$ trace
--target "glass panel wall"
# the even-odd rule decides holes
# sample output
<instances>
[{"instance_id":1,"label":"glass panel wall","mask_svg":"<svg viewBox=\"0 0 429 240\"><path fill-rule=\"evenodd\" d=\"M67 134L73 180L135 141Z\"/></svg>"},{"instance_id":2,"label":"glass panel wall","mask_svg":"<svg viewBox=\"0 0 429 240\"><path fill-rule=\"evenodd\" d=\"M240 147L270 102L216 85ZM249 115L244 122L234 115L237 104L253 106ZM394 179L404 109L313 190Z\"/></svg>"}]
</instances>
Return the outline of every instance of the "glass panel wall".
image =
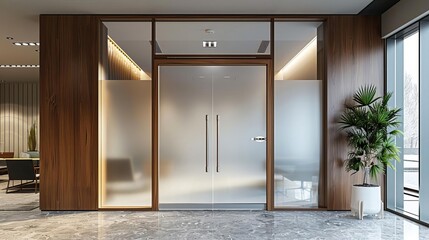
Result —
<instances>
[{"instance_id":1,"label":"glass panel wall","mask_svg":"<svg viewBox=\"0 0 429 240\"><path fill-rule=\"evenodd\" d=\"M419 34L417 30L408 36L404 37L404 55L403 102L403 155L404 179L404 211L418 216L419 212L419 199L418 197L419 187L419 106Z\"/></svg>"},{"instance_id":2,"label":"glass panel wall","mask_svg":"<svg viewBox=\"0 0 429 240\"><path fill-rule=\"evenodd\" d=\"M402 124L401 129L404 135L396 137L396 144L401 150L401 161L395 163L396 171L391 169L387 169L387 207L390 209L413 218L429 223L429 179L424 172L428 172L429 166L427 159L429 156L429 151L424 148L429 142L429 136L427 127L423 123L429 121L429 110L426 109L429 102L429 97L422 93L429 91L429 72L427 68L429 61L429 25L427 20L422 20L398 34L387 39L387 91L395 93L390 105L394 107L402 108Z\"/></svg>"},{"instance_id":3,"label":"glass panel wall","mask_svg":"<svg viewBox=\"0 0 429 240\"><path fill-rule=\"evenodd\" d=\"M115 207L151 207L152 166L151 153L151 108L151 65L151 22L104 22L102 42L102 61L100 71L100 147L100 207L104 208Z\"/></svg>"},{"instance_id":4,"label":"glass panel wall","mask_svg":"<svg viewBox=\"0 0 429 240\"><path fill-rule=\"evenodd\" d=\"M322 81L317 78L317 28L322 24L318 22L275 22L275 73L275 119L274 190L275 207L318 207L319 180L320 176L319 171L322 154L321 150L322 138Z\"/></svg>"},{"instance_id":5,"label":"glass panel wall","mask_svg":"<svg viewBox=\"0 0 429 240\"><path fill-rule=\"evenodd\" d=\"M205 55L209 54L226 55L243 55L247 54L270 55L270 22L254 22L250 21L203 21L201 22L193 21L157 22L156 25L156 55L174 54L183 55Z\"/></svg>"}]
</instances>

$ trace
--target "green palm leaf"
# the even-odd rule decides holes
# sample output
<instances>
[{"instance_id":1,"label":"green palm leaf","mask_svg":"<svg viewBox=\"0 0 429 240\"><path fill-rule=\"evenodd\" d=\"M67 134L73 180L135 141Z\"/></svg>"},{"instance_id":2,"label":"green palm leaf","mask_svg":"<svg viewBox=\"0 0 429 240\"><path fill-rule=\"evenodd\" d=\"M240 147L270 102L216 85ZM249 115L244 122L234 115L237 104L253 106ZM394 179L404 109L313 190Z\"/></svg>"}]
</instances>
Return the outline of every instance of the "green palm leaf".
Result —
<instances>
[{"instance_id":1,"label":"green palm leaf","mask_svg":"<svg viewBox=\"0 0 429 240\"><path fill-rule=\"evenodd\" d=\"M371 178L376 179L379 174L384 173L387 167L395 169L393 162L400 160L399 155L399 150L395 142L395 137L403 134L398 128L401 124L399 118L401 109L393 108L389 108L388 105L393 95L389 93L381 97L376 97L376 87L373 85L367 85L358 89L352 97L356 105L348 105L339 119L339 129L345 132L350 150L347 159L345 167L346 171L351 172L355 174L368 166Z\"/></svg>"}]
</instances>

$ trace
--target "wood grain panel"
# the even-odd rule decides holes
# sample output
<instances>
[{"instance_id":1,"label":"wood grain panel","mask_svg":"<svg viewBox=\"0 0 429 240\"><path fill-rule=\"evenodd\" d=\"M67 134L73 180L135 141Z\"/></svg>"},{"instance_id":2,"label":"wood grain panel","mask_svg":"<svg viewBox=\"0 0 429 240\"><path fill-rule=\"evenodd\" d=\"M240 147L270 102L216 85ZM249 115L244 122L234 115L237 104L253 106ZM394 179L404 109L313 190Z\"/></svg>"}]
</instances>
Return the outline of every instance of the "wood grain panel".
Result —
<instances>
[{"instance_id":1,"label":"wood grain panel","mask_svg":"<svg viewBox=\"0 0 429 240\"><path fill-rule=\"evenodd\" d=\"M40 206L41 210L96 210L98 205L98 62L99 58L98 41L98 18L91 16L69 16L41 15L40 20L40 40L41 44L40 59L40 124L41 139L40 143L41 163L41 181Z\"/></svg>"},{"instance_id":2,"label":"wood grain panel","mask_svg":"<svg viewBox=\"0 0 429 240\"><path fill-rule=\"evenodd\" d=\"M0 152L14 152L14 156L18 157L20 153L28 150L27 143L28 132L33 122L36 123L36 134L39 134L38 127L39 126L38 119L39 119L38 112L38 97L39 95L37 82L8 82L4 83L0 83ZM35 148L38 149L38 144Z\"/></svg>"},{"instance_id":3,"label":"wood grain panel","mask_svg":"<svg viewBox=\"0 0 429 240\"><path fill-rule=\"evenodd\" d=\"M361 182L361 176L357 174L351 177L344 169L344 161L347 156L347 145L346 140L342 134L338 131L338 119L344 108L344 104L351 99L352 94L360 87L365 84L373 84L377 87L379 94L383 93L384 85L384 47L381 37L381 19L377 16L332 16L327 19L324 38L325 42L327 85L327 99L326 128L327 179L327 206L329 210L350 210L350 205L351 185ZM380 181L384 180L381 176Z\"/></svg>"}]
</instances>

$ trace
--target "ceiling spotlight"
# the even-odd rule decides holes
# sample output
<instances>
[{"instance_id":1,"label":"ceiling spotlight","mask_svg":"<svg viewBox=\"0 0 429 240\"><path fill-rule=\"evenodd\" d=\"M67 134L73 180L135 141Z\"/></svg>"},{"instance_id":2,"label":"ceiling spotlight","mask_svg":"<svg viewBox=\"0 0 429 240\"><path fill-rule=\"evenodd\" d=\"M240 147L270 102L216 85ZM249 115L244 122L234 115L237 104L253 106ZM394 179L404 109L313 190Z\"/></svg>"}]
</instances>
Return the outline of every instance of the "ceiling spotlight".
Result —
<instances>
[{"instance_id":1,"label":"ceiling spotlight","mask_svg":"<svg viewBox=\"0 0 429 240\"><path fill-rule=\"evenodd\" d=\"M13 64L12 65L6 64L2 64L1 66L0 64L0 68L38 68L41 66L39 65L31 65L29 64L25 65L17 64L19 65Z\"/></svg>"},{"instance_id":2,"label":"ceiling spotlight","mask_svg":"<svg viewBox=\"0 0 429 240\"><path fill-rule=\"evenodd\" d=\"M6 37L7 40L13 40L15 38L11 37Z\"/></svg>"},{"instance_id":3,"label":"ceiling spotlight","mask_svg":"<svg viewBox=\"0 0 429 240\"><path fill-rule=\"evenodd\" d=\"M216 32L212 29L205 29L205 32L209 34L213 34Z\"/></svg>"},{"instance_id":4,"label":"ceiling spotlight","mask_svg":"<svg viewBox=\"0 0 429 240\"><path fill-rule=\"evenodd\" d=\"M217 42L215 41L203 41L203 47L206 48L216 48L217 46Z\"/></svg>"},{"instance_id":5,"label":"ceiling spotlight","mask_svg":"<svg viewBox=\"0 0 429 240\"><path fill-rule=\"evenodd\" d=\"M40 43L36 42L14 42L13 44L17 46L40 46Z\"/></svg>"}]
</instances>

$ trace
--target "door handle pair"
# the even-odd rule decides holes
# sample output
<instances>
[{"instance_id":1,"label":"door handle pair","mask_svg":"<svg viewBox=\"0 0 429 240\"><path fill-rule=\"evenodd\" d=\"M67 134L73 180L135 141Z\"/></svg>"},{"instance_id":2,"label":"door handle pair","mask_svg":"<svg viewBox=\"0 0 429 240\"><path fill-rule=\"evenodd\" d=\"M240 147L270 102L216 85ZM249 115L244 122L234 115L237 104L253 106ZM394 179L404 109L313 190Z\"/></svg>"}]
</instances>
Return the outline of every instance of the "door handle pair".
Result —
<instances>
[{"instance_id":1,"label":"door handle pair","mask_svg":"<svg viewBox=\"0 0 429 240\"><path fill-rule=\"evenodd\" d=\"M216 115L216 172L219 172L219 119L220 119L219 115ZM209 116L207 115L205 115L205 119L206 123L205 126L206 136L205 141L206 139L206 144L205 148L206 148L205 168L205 172L208 172L208 160L209 156L208 152L209 148L208 133L208 128Z\"/></svg>"}]
</instances>

